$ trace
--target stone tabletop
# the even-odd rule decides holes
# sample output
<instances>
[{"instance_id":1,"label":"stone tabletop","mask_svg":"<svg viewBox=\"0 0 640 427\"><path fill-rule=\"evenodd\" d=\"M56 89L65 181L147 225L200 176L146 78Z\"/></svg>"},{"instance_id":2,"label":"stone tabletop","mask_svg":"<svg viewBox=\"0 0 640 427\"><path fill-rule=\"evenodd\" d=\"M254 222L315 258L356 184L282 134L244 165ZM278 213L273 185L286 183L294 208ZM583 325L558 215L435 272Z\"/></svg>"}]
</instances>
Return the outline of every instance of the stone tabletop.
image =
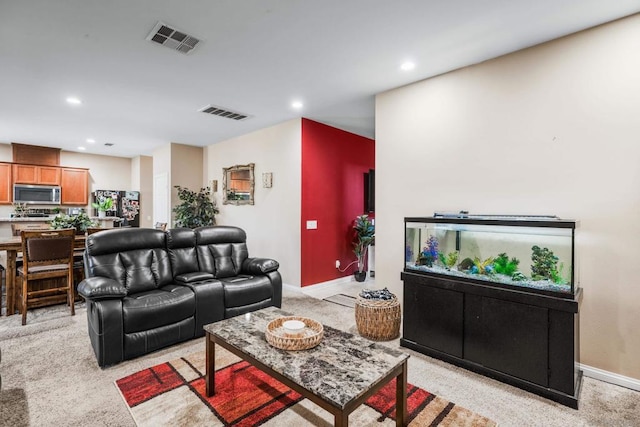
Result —
<instances>
[{"instance_id":1,"label":"stone tabletop","mask_svg":"<svg viewBox=\"0 0 640 427\"><path fill-rule=\"evenodd\" d=\"M266 365L270 368L338 407L344 409L349 402L359 397L373 386L384 376L408 359L409 355L351 334L324 325L324 336L319 346L303 351L288 351L272 347L266 340L264 332L269 322L279 317L293 315L272 306L264 309L204 326L205 330Z\"/></svg>"}]
</instances>

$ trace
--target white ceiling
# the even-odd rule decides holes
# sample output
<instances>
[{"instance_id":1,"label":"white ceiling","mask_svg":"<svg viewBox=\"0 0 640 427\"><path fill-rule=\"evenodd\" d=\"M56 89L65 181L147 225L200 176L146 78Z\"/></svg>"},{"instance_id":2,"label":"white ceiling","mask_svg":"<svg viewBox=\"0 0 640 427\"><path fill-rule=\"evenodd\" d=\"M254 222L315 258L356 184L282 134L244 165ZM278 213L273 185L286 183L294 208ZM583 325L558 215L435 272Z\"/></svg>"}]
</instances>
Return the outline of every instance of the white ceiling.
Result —
<instances>
[{"instance_id":1,"label":"white ceiling","mask_svg":"<svg viewBox=\"0 0 640 427\"><path fill-rule=\"evenodd\" d=\"M640 0L407 0L403 1L353 0L0 0L0 143L16 142L56 147L73 151L84 145L87 152L128 157L151 154L154 149L170 142L204 146L301 116L374 138L374 94L531 46L640 11ZM204 40L187 56L144 39L159 20ZM252 115L251 119L239 122L196 112L209 103ZM399 70L401 62L412 59L417 67L408 73ZM84 101L80 107L67 104L64 98L73 95ZM305 103L301 112L290 107L294 99ZM95 138L95 144L86 143L87 138Z\"/></svg>"}]
</instances>

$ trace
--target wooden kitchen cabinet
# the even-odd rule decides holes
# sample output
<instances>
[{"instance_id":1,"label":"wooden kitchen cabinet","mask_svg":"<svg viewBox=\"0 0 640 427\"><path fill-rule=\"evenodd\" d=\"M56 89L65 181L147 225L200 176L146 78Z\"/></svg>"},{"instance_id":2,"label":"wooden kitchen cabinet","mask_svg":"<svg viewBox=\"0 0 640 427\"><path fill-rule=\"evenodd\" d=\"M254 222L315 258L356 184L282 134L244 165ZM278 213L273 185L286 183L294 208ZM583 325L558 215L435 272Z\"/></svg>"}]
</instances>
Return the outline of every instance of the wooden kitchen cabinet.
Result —
<instances>
[{"instance_id":1,"label":"wooden kitchen cabinet","mask_svg":"<svg viewBox=\"0 0 640 427\"><path fill-rule=\"evenodd\" d=\"M61 168L61 204L66 205L88 205L88 169L70 168Z\"/></svg>"},{"instance_id":2,"label":"wooden kitchen cabinet","mask_svg":"<svg viewBox=\"0 0 640 427\"><path fill-rule=\"evenodd\" d=\"M61 179L61 169L58 167L53 167L39 166L37 169L38 183L45 185L60 185Z\"/></svg>"},{"instance_id":3,"label":"wooden kitchen cabinet","mask_svg":"<svg viewBox=\"0 0 640 427\"><path fill-rule=\"evenodd\" d=\"M8 204L12 203L12 182L11 178L12 172L12 165L9 163L0 163L0 204Z\"/></svg>"},{"instance_id":4,"label":"wooden kitchen cabinet","mask_svg":"<svg viewBox=\"0 0 640 427\"><path fill-rule=\"evenodd\" d=\"M61 179L61 170L59 167L51 166L42 166L19 164L13 164L13 173L14 183L23 184L57 185L60 185Z\"/></svg>"},{"instance_id":5,"label":"wooden kitchen cabinet","mask_svg":"<svg viewBox=\"0 0 640 427\"><path fill-rule=\"evenodd\" d=\"M14 183L23 184L37 184L37 166L33 165L13 164L13 175Z\"/></svg>"},{"instance_id":6,"label":"wooden kitchen cabinet","mask_svg":"<svg viewBox=\"0 0 640 427\"><path fill-rule=\"evenodd\" d=\"M13 162L20 164L42 165L51 166L60 166L60 155L61 149L57 148L46 147L22 144L12 143L13 153Z\"/></svg>"}]
</instances>

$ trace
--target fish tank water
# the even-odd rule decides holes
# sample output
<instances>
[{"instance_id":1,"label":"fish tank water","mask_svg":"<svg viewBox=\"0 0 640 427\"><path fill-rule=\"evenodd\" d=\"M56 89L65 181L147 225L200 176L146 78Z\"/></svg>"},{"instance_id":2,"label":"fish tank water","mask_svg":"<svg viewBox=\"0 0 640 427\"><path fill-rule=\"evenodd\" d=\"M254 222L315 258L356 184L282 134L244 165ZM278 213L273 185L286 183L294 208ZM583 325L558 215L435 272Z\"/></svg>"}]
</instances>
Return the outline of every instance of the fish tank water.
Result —
<instances>
[{"instance_id":1,"label":"fish tank water","mask_svg":"<svg viewBox=\"0 0 640 427\"><path fill-rule=\"evenodd\" d=\"M574 267L574 240L576 220L563 220L554 216L521 216L471 215L463 214L436 214L432 217L419 217L405 218L405 271L437 276L446 276L468 282L567 298L573 297L575 276Z\"/></svg>"}]
</instances>

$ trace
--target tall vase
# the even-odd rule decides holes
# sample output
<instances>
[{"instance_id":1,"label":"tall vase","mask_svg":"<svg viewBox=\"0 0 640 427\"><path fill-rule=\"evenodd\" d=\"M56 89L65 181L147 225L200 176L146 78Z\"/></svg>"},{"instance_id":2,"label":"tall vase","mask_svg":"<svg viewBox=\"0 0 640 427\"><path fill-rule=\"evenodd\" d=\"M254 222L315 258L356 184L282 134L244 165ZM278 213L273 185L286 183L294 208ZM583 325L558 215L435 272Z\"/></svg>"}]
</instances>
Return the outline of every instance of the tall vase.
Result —
<instances>
[{"instance_id":1,"label":"tall vase","mask_svg":"<svg viewBox=\"0 0 640 427\"><path fill-rule=\"evenodd\" d=\"M98 213L98 218L106 218L106 211L99 210Z\"/></svg>"}]
</instances>

